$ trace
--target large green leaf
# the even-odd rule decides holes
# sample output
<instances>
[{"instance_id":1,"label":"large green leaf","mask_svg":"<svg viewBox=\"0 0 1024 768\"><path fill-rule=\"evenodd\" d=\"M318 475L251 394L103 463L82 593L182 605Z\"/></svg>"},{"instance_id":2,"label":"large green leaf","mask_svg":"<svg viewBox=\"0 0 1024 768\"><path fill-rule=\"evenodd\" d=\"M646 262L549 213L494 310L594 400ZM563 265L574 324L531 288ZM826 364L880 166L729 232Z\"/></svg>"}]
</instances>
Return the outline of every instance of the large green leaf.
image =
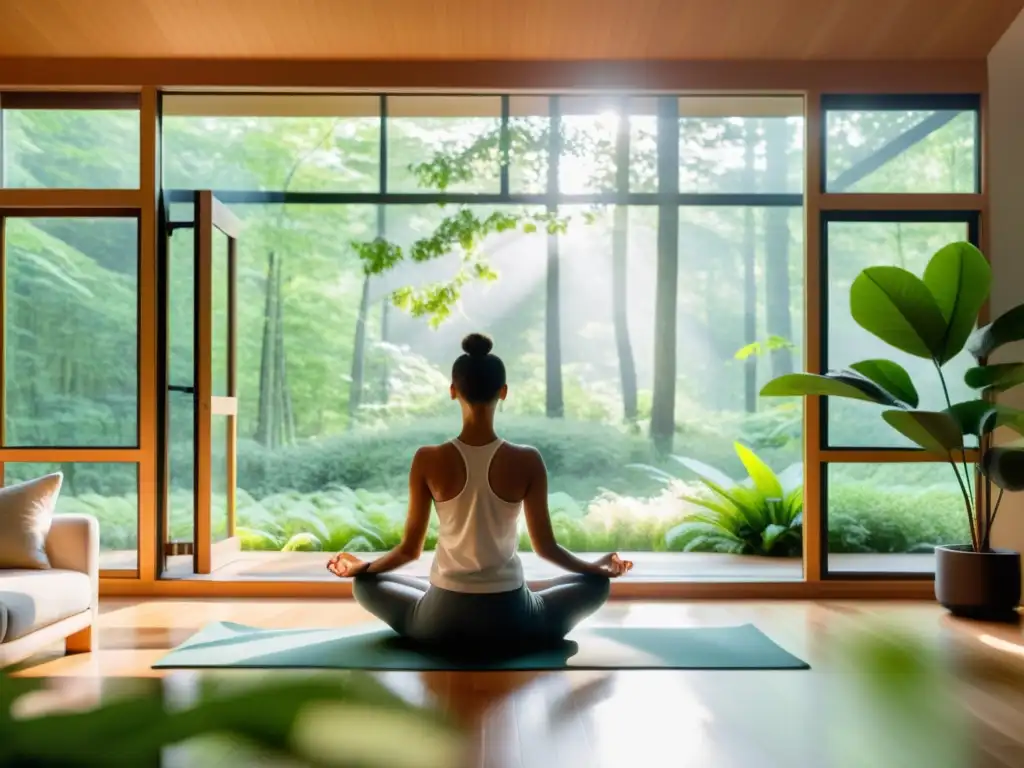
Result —
<instances>
[{"instance_id":1,"label":"large green leaf","mask_svg":"<svg viewBox=\"0 0 1024 768\"><path fill-rule=\"evenodd\" d=\"M874 382L854 372L840 372L824 375L805 373L795 373L782 375L768 382L760 392L761 396L806 396L810 395L840 397L866 401L895 407L899 407L903 404L891 394Z\"/></svg>"},{"instance_id":2,"label":"large green leaf","mask_svg":"<svg viewBox=\"0 0 1024 768\"><path fill-rule=\"evenodd\" d=\"M972 435L980 437L1000 427L1006 427L1020 435L1024 435L1024 411L1008 406L979 399L957 403L944 411L954 419L964 435Z\"/></svg>"},{"instance_id":3,"label":"large green leaf","mask_svg":"<svg viewBox=\"0 0 1024 768\"><path fill-rule=\"evenodd\" d=\"M788 534L792 534L792 529L785 526L775 524L771 524L766 527L762 533L762 545L765 552L770 552L773 548L780 538Z\"/></svg>"},{"instance_id":4,"label":"large green leaf","mask_svg":"<svg viewBox=\"0 0 1024 768\"><path fill-rule=\"evenodd\" d=\"M956 403L944 411L954 419L963 435L972 435L979 437L985 432L990 431L989 417L994 411L993 404L983 400L973 400Z\"/></svg>"},{"instance_id":5,"label":"large green leaf","mask_svg":"<svg viewBox=\"0 0 1024 768\"><path fill-rule=\"evenodd\" d=\"M702 480L709 480L725 488L731 487L736 484L728 475L705 463L688 457L674 455L670 458L685 467Z\"/></svg>"},{"instance_id":6,"label":"large green leaf","mask_svg":"<svg viewBox=\"0 0 1024 768\"><path fill-rule=\"evenodd\" d=\"M901 366L894 362L883 359L872 359L851 364L850 368L878 385L893 396L913 408L917 407L919 403L919 396L908 372Z\"/></svg>"},{"instance_id":7,"label":"large green leaf","mask_svg":"<svg viewBox=\"0 0 1024 768\"><path fill-rule=\"evenodd\" d=\"M782 499L785 494L778 478L768 465L763 462L753 451L739 443L735 443L734 447L739 457L757 490L768 499Z\"/></svg>"},{"instance_id":8,"label":"large green leaf","mask_svg":"<svg viewBox=\"0 0 1024 768\"><path fill-rule=\"evenodd\" d=\"M992 322L976 331L968 341L968 349L973 356L979 360L986 358L999 347L1012 342L1024 340L1024 303L1009 310Z\"/></svg>"},{"instance_id":9,"label":"large green leaf","mask_svg":"<svg viewBox=\"0 0 1024 768\"><path fill-rule=\"evenodd\" d=\"M981 463L982 470L997 487L1013 492L1024 490L1024 448L997 447L991 449L986 452Z\"/></svg>"},{"instance_id":10,"label":"large green leaf","mask_svg":"<svg viewBox=\"0 0 1024 768\"><path fill-rule=\"evenodd\" d=\"M1001 404L990 404L990 410L986 415L982 428L984 432L990 432L1000 427L1005 427L1024 437L1024 411Z\"/></svg>"},{"instance_id":11,"label":"large green leaf","mask_svg":"<svg viewBox=\"0 0 1024 768\"><path fill-rule=\"evenodd\" d=\"M935 298L922 280L908 271L898 267L881 266L864 269L854 281L850 290L850 309L852 317L862 327L891 346L915 356L927 359L941 359L944 351L944 339L947 323Z\"/></svg>"},{"instance_id":12,"label":"large green leaf","mask_svg":"<svg viewBox=\"0 0 1024 768\"><path fill-rule=\"evenodd\" d=\"M1006 363L1002 364L994 364L972 367L965 374L965 381L968 386L975 389L988 389L994 392L1001 392L1024 383L1024 363Z\"/></svg>"},{"instance_id":13,"label":"large green leaf","mask_svg":"<svg viewBox=\"0 0 1024 768\"><path fill-rule=\"evenodd\" d=\"M953 451L963 447L963 436L957 421L949 414L944 412L888 410L882 413L884 419L894 428L922 448L932 453L945 458Z\"/></svg>"},{"instance_id":14,"label":"large green leaf","mask_svg":"<svg viewBox=\"0 0 1024 768\"><path fill-rule=\"evenodd\" d=\"M943 337L941 353L937 358L940 363L950 360L963 349L977 322L978 314L989 295L991 280L991 268L981 251L968 242L956 242L945 246L935 253L925 270L922 280L935 299L946 322L946 328Z\"/></svg>"}]
</instances>

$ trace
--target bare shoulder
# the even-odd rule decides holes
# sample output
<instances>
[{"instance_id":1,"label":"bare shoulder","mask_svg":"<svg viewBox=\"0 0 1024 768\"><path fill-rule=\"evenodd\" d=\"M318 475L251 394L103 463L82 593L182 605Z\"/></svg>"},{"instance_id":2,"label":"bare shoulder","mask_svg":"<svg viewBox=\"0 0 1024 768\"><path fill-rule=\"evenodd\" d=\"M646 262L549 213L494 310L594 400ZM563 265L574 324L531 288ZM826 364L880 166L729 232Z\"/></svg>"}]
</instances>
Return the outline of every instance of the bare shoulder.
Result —
<instances>
[{"instance_id":1,"label":"bare shoulder","mask_svg":"<svg viewBox=\"0 0 1024 768\"><path fill-rule=\"evenodd\" d=\"M533 468L543 467L543 459L539 450L532 446L516 444L506 441L503 446L503 450L507 451L510 458L526 467Z\"/></svg>"},{"instance_id":2,"label":"bare shoulder","mask_svg":"<svg viewBox=\"0 0 1024 768\"><path fill-rule=\"evenodd\" d=\"M440 460L447 455L452 448L449 444L442 444L438 445L432 445L422 446L416 450L413 459L413 466L427 467L435 465Z\"/></svg>"}]
</instances>

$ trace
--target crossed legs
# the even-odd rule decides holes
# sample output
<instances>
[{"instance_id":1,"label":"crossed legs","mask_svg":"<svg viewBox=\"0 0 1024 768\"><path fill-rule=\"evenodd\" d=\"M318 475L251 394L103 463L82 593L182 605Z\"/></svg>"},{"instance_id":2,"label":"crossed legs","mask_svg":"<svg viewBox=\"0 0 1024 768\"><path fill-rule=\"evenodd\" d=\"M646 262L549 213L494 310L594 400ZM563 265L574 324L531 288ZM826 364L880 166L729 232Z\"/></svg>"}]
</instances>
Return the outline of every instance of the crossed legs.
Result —
<instances>
[{"instance_id":1,"label":"crossed legs","mask_svg":"<svg viewBox=\"0 0 1024 768\"><path fill-rule=\"evenodd\" d=\"M488 601L488 595L453 593L434 590L418 612L417 607L428 593L429 585L425 580L397 574L362 574L354 579L353 595L361 606L386 623L399 634L406 637L443 632L445 628L436 625L445 622L444 616L458 616L473 623L474 628L505 625L514 617L487 615L496 611L510 611L509 600ZM524 605L521 617L515 617L517 628L524 636L545 638L551 641L561 640L582 620L596 611L608 598L610 586L608 577L570 574L547 582L531 594L528 601L510 605ZM472 601L472 617L447 601L454 600Z\"/></svg>"}]
</instances>

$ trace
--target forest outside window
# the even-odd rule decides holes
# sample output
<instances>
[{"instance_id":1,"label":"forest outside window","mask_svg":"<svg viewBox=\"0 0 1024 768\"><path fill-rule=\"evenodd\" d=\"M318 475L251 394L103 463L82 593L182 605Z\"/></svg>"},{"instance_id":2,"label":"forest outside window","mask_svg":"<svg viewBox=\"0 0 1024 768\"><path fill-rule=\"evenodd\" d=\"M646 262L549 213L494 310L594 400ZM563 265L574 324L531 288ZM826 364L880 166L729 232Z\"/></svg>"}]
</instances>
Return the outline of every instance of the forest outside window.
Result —
<instances>
[{"instance_id":1,"label":"forest outside window","mask_svg":"<svg viewBox=\"0 0 1024 768\"><path fill-rule=\"evenodd\" d=\"M10 188L81 189L133 189L139 187L140 147L140 129L137 94L119 93L93 94L4 92L0 96L0 149L0 186Z\"/></svg>"},{"instance_id":2,"label":"forest outside window","mask_svg":"<svg viewBox=\"0 0 1024 768\"><path fill-rule=\"evenodd\" d=\"M7 217L4 250L6 300L4 306L4 420L3 443L5 447L135 447L138 443L138 223L136 219L57 217L32 218Z\"/></svg>"},{"instance_id":3,"label":"forest outside window","mask_svg":"<svg viewBox=\"0 0 1024 768\"><path fill-rule=\"evenodd\" d=\"M840 193L977 193L980 187L980 121L978 96L827 96L821 102L826 116L823 171L825 192Z\"/></svg>"},{"instance_id":4,"label":"forest outside window","mask_svg":"<svg viewBox=\"0 0 1024 768\"><path fill-rule=\"evenodd\" d=\"M369 95L280 95L268 94L234 95L174 94L163 97L163 183L166 188L298 192L318 191L377 192L380 186L380 97Z\"/></svg>"},{"instance_id":5,"label":"forest outside window","mask_svg":"<svg viewBox=\"0 0 1024 768\"><path fill-rule=\"evenodd\" d=\"M386 158L378 196L349 193L327 182L340 160L311 144L317 133L301 123L326 117L294 115L276 138L267 133L258 153L240 153L229 163L234 179L268 179L264 168L294 168L293 177L326 180L315 189L228 186L223 198L245 225L238 245L238 530L243 550L264 552L266 559L248 559L237 577L322 577L297 559L275 560L275 551L386 550L402 535L407 464L416 445L448 439L457 416L446 394L450 364L466 331L493 333L508 367L510 391L501 419L508 438L540 447L549 463L552 517L561 541L577 551L621 550L647 553L647 578L801 578L799 529L780 539L770 562L744 560L742 554L765 554L764 538L728 528L708 536L693 516L709 493L694 457L741 483L746 473L740 445L768 464L786 484L795 518L801 509L800 404L767 404L750 395L777 365L799 365L802 343L802 106L798 99L681 99L680 128L663 134L669 96L396 96L380 101ZM172 201L182 201L212 179L197 163L196 147L216 148L232 120L262 121L239 114L253 105L221 100L215 114L184 115L181 101L164 120L193 134L187 142L164 130L164 178ZM665 259L680 261L674 379L659 381L655 327L657 277ZM188 536L190 409L172 393L171 537ZM466 281L450 314L412 300L450 279L467 257L486 265L487 278ZM443 246L441 258L411 259L450 217L504 223ZM357 247L378 237L403 250L396 266L368 275ZM655 452L649 435L655 399L676 405L661 429L682 461ZM189 318L171 319L170 354L174 371L190 359ZM186 295L191 262L174 235L170 268L171 292ZM665 150L694 184L671 201L671 169L658 159ZM679 252L665 253L664 226L678 228ZM502 196L536 195L524 206ZM439 192L460 195L441 207ZM528 571L542 568L528 553ZM275 115L289 113L283 96ZM365 168L360 190L373 182Z\"/></svg>"}]
</instances>

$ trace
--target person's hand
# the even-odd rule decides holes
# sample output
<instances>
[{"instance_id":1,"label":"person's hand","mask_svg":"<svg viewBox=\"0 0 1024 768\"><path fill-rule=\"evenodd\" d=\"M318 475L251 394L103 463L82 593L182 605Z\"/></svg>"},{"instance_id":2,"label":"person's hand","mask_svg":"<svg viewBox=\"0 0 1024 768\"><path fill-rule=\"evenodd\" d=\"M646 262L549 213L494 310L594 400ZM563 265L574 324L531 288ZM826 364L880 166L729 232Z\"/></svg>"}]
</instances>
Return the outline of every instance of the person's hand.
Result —
<instances>
[{"instance_id":1,"label":"person's hand","mask_svg":"<svg viewBox=\"0 0 1024 768\"><path fill-rule=\"evenodd\" d=\"M353 577L366 571L369 567L369 563L358 558L354 555L349 553L341 552L330 559L327 565L327 569L336 576L344 578L347 577Z\"/></svg>"},{"instance_id":2,"label":"person's hand","mask_svg":"<svg viewBox=\"0 0 1024 768\"><path fill-rule=\"evenodd\" d=\"M615 578L623 575L632 569L633 565L632 561L621 559L617 553L611 553L594 562L595 573L599 575Z\"/></svg>"}]
</instances>

